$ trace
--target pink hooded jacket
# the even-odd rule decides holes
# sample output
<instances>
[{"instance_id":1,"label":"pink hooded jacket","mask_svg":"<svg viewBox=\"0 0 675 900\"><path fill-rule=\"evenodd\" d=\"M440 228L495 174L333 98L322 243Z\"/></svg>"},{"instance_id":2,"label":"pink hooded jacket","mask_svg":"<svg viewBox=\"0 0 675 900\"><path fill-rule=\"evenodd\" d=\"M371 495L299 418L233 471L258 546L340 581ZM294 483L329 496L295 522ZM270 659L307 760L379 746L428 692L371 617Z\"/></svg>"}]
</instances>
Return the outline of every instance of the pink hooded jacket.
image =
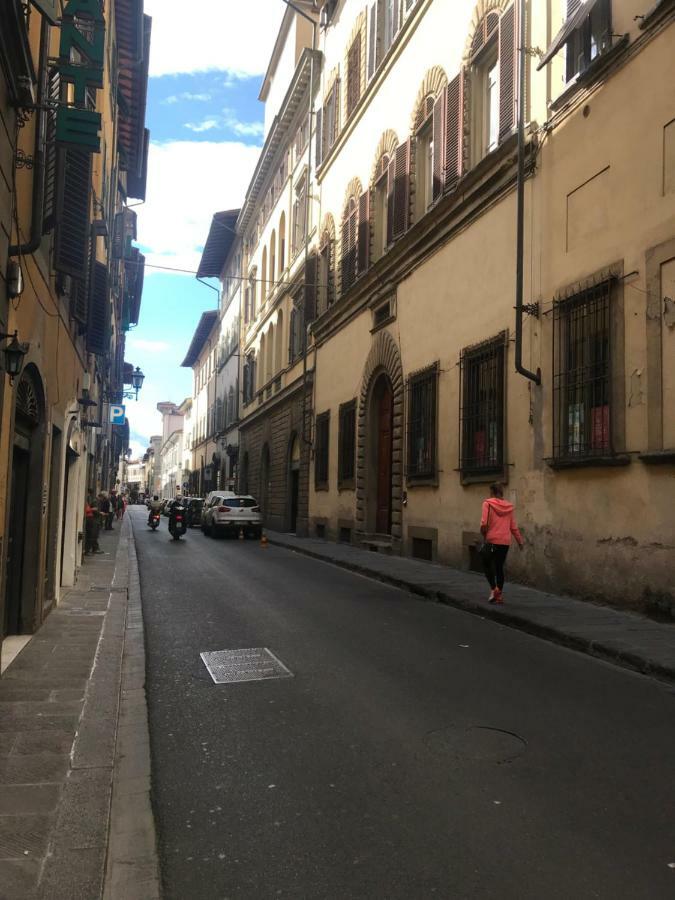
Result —
<instances>
[{"instance_id":1,"label":"pink hooded jacket","mask_svg":"<svg viewBox=\"0 0 675 900\"><path fill-rule=\"evenodd\" d=\"M520 545L524 541L516 523L513 504L503 499L492 497L482 503L481 528L487 525L486 541L494 544L510 546L512 534Z\"/></svg>"}]
</instances>

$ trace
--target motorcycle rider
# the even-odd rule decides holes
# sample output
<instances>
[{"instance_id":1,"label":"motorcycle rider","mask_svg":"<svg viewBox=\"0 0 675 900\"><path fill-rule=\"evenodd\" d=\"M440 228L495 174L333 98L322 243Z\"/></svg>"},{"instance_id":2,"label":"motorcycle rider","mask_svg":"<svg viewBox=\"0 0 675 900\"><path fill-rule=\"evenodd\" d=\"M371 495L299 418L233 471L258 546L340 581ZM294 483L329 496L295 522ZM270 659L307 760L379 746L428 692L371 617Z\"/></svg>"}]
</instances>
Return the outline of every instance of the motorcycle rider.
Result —
<instances>
[{"instance_id":1,"label":"motorcycle rider","mask_svg":"<svg viewBox=\"0 0 675 900\"><path fill-rule=\"evenodd\" d=\"M159 515L161 511L162 504L158 496L159 495L154 495L148 506L149 510L148 525L150 525L152 520L153 515Z\"/></svg>"},{"instance_id":2,"label":"motorcycle rider","mask_svg":"<svg viewBox=\"0 0 675 900\"><path fill-rule=\"evenodd\" d=\"M173 528L177 525L176 517L179 512L183 518L182 522L181 533L185 533L186 529L186 523L185 518L186 512L184 499L180 493L176 495L176 496L169 513L169 531L173 534Z\"/></svg>"}]
</instances>

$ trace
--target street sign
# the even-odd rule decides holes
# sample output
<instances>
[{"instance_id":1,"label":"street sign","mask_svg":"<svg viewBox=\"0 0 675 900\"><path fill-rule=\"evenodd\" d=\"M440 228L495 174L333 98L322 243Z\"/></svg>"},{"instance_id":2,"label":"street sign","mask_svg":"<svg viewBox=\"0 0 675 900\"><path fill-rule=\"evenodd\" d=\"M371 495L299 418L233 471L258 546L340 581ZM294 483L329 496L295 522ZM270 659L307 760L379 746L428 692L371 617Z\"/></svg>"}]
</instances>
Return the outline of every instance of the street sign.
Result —
<instances>
[{"instance_id":1,"label":"street sign","mask_svg":"<svg viewBox=\"0 0 675 900\"><path fill-rule=\"evenodd\" d=\"M125 415L125 405L110 405L110 422L114 425L124 425L126 416Z\"/></svg>"}]
</instances>

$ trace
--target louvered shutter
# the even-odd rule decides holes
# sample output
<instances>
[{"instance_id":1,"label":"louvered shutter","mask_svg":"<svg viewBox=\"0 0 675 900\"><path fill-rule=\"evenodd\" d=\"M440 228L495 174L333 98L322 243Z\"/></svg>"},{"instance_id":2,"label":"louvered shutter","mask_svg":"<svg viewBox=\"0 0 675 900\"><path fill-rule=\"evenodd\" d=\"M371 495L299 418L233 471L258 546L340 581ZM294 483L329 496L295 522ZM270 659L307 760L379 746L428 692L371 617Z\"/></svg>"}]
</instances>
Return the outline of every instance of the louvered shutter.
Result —
<instances>
[{"instance_id":1,"label":"louvered shutter","mask_svg":"<svg viewBox=\"0 0 675 900\"><path fill-rule=\"evenodd\" d=\"M49 71L48 90L48 99L51 105L47 113L45 157L45 180L44 197L43 234L47 234L54 228L57 198L57 183L59 163L62 153L56 145L56 123L57 109L55 105L60 102L61 94L61 79L59 70L54 68Z\"/></svg>"},{"instance_id":2,"label":"louvered shutter","mask_svg":"<svg viewBox=\"0 0 675 900\"><path fill-rule=\"evenodd\" d=\"M357 265L358 273L361 274L367 270L369 263L370 227L369 208L369 203L370 193L367 189L359 198L358 227L358 254Z\"/></svg>"},{"instance_id":3,"label":"louvered shutter","mask_svg":"<svg viewBox=\"0 0 675 900\"><path fill-rule=\"evenodd\" d=\"M516 124L516 108L517 58L516 49L517 45L516 30L517 21L515 7L513 3L501 17L499 25L500 104L499 133L500 142L511 134Z\"/></svg>"},{"instance_id":4,"label":"louvered shutter","mask_svg":"<svg viewBox=\"0 0 675 900\"><path fill-rule=\"evenodd\" d=\"M444 170L445 127L447 95L444 89L434 102L432 127L433 139L433 173L432 196L435 202L442 194L444 185L443 168Z\"/></svg>"},{"instance_id":5,"label":"louvered shutter","mask_svg":"<svg viewBox=\"0 0 675 900\"><path fill-rule=\"evenodd\" d=\"M575 14L580 7L582 0L567 0L567 17L568 19Z\"/></svg>"},{"instance_id":6,"label":"louvered shutter","mask_svg":"<svg viewBox=\"0 0 675 900\"><path fill-rule=\"evenodd\" d=\"M335 82L333 90L334 94L334 100L333 113L334 117L333 130L333 139L332 143L336 142L339 132L339 120L340 100L340 80L338 77Z\"/></svg>"},{"instance_id":7,"label":"louvered shutter","mask_svg":"<svg viewBox=\"0 0 675 900\"><path fill-rule=\"evenodd\" d=\"M393 0L393 12L392 35L392 40L397 33L399 29L400 7L399 0Z\"/></svg>"},{"instance_id":8,"label":"louvered shutter","mask_svg":"<svg viewBox=\"0 0 675 900\"><path fill-rule=\"evenodd\" d=\"M317 311L317 293L318 257L314 254L308 257L305 272L304 316L305 325L311 324L315 320Z\"/></svg>"},{"instance_id":9,"label":"louvered shutter","mask_svg":"<svg viewBox=\"0 0 675 900\"><path fill-rule=\"evenodd\" d=\"M85 278L87 270L90 220L90 194L92 161L90 152L70 148L60 151L63 163L58 181L56 216L56 231L54 251L54 269L58 272L70 275L79 279Z\"/></svg>"},{"instance_id":10,"label":"louvered shutter","mask_svg":"<svg viewBox=\"0 0 675 900\"><path fill-rule=\"evenodd\" d=\"M386 241L388 247L394 241L394 197L395 183L396 163L394 154L389 162L387 176L387 230Z\"/></svg>"},{"instance_id":11,"label":"louvered shutter","mask_svg":"<svg viewBox=\"0 0 675 900\"><path fill-rule=\"evenodd\" d=\"M316 166L318 167L321 165L323 157L322 128L323 109L319 108L316 113L315 147L316 159Z\"/></svg>"},{"instance_id":12,"label":"louvered shutter","mask_svg":"<svg viewBox=\"0 0 675 900\"><path fill-rule=\"evenodd\" d=\"M448 85L446 95L445 152L445 167L444 171L445 189L450 190L455 186L463 171L463 123L464 73L460 72Z\"/></svg>"},{"instance_id":13,"label":"louvered shutter","mask_svg":"<svg viewBox=\"0 0 675 900\"><path fill-rule=\"evenodd\" d=\"M348 53L347 94L347 116L351 115L358 103L360 98L360 80L361 58L361 34L359 33L352 44Z\"/></svg>"},{"instance_id":14,"label":"louvered shutter","mask_svg":"<svg viewBox=\"0 0 675 900\"><path fill-rule=\"evenodd\" d=\"M409 176L410 142L408 139L398 147L395 153L395 171L393 195L393 211L392 234L393 239L400 237L408 229L409 197Z\"/></svg>"},{"instance_id":15,"label":"louvered shutter","mask_svg":"<svg viewBox=\"0 0 675 900\"><path fill-rule=\"evenodd\" d=\"M106 355L109 350L110 306L108 291L108 271L106 265L97 261L93 263L90 285L90 296L87 331L87 351L99 355Z\"/></svg>"},{"instance_id":16,"label":"louvered shutter","mask_svg":"<svg viewBox=\"0 0 675 900\"><path fill-rule=\"evenodd\" d=\"M85 276L81 279L74 280L71 298L70 307L71 316L80 324L82 330L86 329L88 318L89 298L91 274L91 268L93 257L95 250L95 238L90 238L88 242L88 256Z\"/></svg>"},{"instance_id":17,"label":"louvered shutter","mask_svg":"<svg viewBox=\"0 0 675 900\"><path fill-rule=\"evenodd\" d=\"M377 3L373 3L370 8L369 20L368 51L368 79L370 80L374 74L376 66L377 29Z\"/></svg>"}]
</instances>

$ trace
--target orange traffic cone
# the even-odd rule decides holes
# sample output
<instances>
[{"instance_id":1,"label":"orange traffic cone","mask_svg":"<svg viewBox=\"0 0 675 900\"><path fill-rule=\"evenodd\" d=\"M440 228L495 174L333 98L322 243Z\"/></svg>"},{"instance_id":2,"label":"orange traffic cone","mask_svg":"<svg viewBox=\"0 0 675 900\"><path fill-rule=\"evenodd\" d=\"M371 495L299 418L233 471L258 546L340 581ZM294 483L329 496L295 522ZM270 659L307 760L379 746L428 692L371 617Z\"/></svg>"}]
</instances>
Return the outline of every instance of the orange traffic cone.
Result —
<instances>
[{"instance_id":1,"label":"orange traffic cone","mask_svg":"<svg viewBox=\"0 0 675 900\"><path fill-rule=\"evenodd\" d=\"M244 540L245 537L243 528L240 528L238 536L239 540Z\"/></svg>"},{"instance_id":2,"label":"orange traffic cone","mask_svg":"<svg viewBox=\"0 0 675 900\"><path fill-rule=\"evenodd\" d=\"M268 546L268 540L267 535L263 532L261 536L260 543L261 547L266 549Z\"/></svg>"}]
</instances>

